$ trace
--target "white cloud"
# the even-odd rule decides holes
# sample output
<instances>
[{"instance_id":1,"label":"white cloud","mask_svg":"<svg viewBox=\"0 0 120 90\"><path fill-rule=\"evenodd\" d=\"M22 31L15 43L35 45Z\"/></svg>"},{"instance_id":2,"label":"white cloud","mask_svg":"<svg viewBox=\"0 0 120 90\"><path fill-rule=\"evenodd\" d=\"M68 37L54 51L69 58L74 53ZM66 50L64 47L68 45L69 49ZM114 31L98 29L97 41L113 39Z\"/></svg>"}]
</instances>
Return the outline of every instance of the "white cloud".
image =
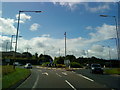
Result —
<instances>
[{"instance_id":1,"label":"white cloud","mask_svg":"<svg viewBox=\"0 0 120 90\"><path fill-rule=\"evenodd\" d=\"M92 26L87 26L86 29L89 30L93 30Z\"/></svg>"},{"instance_id":2,"label":"white cloud","mask_svg":"<svg viewBox=\"0 0 120 90\"><path fill-rule=\"evenodd\" d=\"M31 16L27 15L24 13L20 13L20 23L24 23L26 20L30 20L31 18ZM17 20L18 18L18 13L16 16ZM17 22L17 21L16 20L16 22Z\"/></svg>"},{"instance_id":3,"label":"white cloud","mask_svg":"<svg viewBox=\"0 0 120 90\"><path fill-rule=\"evenodd\" d=\"M4 19L6 18L0 18L0 33L3 34L9 35L16 34L16 28L14 27L14 23L15 23L14 19L8 19L10 18Z\"/></svg>"},{"instance_id":4,"label":"white cloud","mask_svg":"<svg viewBox=\"0 0 120 90\"><path fill-rule=\"evenodd\" d=\"M109 10L110 8L108 3L104 3L103 5L99 5L96 7L90 7L88 3L84 3L84 5L86 9L87 10L91 12L96 12L100 11L104 12L105 10Z\"/></svg>"},{"instance_id":5,"label":"white cloud","mask_svg":"<svg viewBox=\"0 0 120 90\"><path fill-rule=\"evenodd\" d=\"M42 35L40 36L42 37L50 37L50 34L44 34Z\"/></svg>"},{"instance_id":6,"label":"white cloud","mask_svg":"<svg viewBox=\"0 0 120 90\"><path fill-rule=\"evenodd\" d=\"M58 4L62 6L64 6L73 11L74 10L78 7L76 6L81 2L53 2L54 4Z\"/></svg>"},{"instance_id":7,"label":"white cloud","mask_svg":"<svg viewBox=\"0 0 120 90\"><path fill-rule=\"evenodd\" d=\"M53 2L52 0L53 4L57 5L55 4L59 5L64 6L66 7L72 11L76 10L78 7L76 6L81 5L83 5L87 11L94 13L95 12L100 12L98 11L103 12L106 10L109 10L110 9L109 4L110 3L106 3L100 4L98 5L93 7L89 5L89 2L88 4L89 0L88 2L84 2L84 0L80 1L82 0L76 0L67 2L63 1L60 2L60 1L57 2L53 0ZM82 1L83 1L83 2L82 3ZM96 2L97 2L97 1L96 0ZM99 2L99 1L98 0L98 2Z\"/></svg>"},{"instance_id":8,"label":"white cloud","mask_svg":"<svg viewBox=\"0 0 120 90\"><path fill-rule=\"evenodd\" d=\"M101 58L109 58L108 55L108 47L104 48L99 45L96 45L94 44L95 42L105 40L111 38L115 38L116 36L115 30L115 26L111 25L103 24L102 26L98 26L95 28L91 27L93 26L88 26L88 29L92 28L96 30L96 32L92 32L89 34L91 38L87 39L81 37L70 39L67 38L67 54L73 54L73 52L76 57L85 56L87 55L82 51L87 47L89 54L90 58L91 56L95 56ZM59 56L59 48L60 50L60 54L63 55L64 55L64 37L63 39L59 39L51 38L49 34L44 34L40 36L42 37L35 37L29 40L27 40L23 38L18 40L18 51L23 52L27 50L27 47L32 48L28 50L33 54L37 52L39 54L44 53L45 50L47 52L45 53L53 56ZM12 19L8 19L0 18L0 30L2 30L1 33L11 35L15 33L16 32L16 28L14 26L15 21ZM2 44L4 46L6 45L6 41L9 41L10 43L10 38L12 37L4 36L0 36L0 44ZM116 49L112 48L111 47L112 58L116 58ZM0 46L0 50L5 50L5 47L1 47ZM13 43L13 47L15 46ZM93 44L95 45L92 45Z\"/></svg>"},{"instance_id":9,"label":"white cloud","mask_svg":"<svg viewBox=\"0 0 120 90\"><path fill-rule=\"evenodd\" d=\"M0 10L0 17L2 17L2 10Z\"/></svg>"},{"instance_id":10,"label":"white cloud","mask_svg":"<svg viewBox=\"0 0 120 90\"><path fill-rule=\"evenodd\" d=\"M31 25L30 28L31 31L35 31L39 29L38 28L41 26L39 24L35 23Z\"/></svg>"},{"instance_id":11,"label":"white cloud","mask_svg":"<svg viewBox=\"0 0 120 90\"><path fill-rule=\"evenodd\" d=\"M104 24L100 27L96 27L97 32L95 33L90 33L92 39L95 40L105 40L111 38L116 38L116 35L115 26L111 25Z\"/></svg>"}]
</instances>

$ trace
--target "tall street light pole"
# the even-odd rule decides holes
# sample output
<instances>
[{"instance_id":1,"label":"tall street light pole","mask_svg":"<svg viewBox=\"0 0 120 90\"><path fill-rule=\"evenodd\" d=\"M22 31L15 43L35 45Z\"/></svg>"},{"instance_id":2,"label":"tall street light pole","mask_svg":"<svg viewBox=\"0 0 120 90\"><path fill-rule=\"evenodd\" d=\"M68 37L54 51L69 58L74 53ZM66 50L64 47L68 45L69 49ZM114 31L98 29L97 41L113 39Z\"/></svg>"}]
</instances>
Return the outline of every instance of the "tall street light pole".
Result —
<instances>
[{"instance_id":1,"label":"tall street light pole","mask_svg":"<svg viewBox=\"0 0 120 90\"><path fill-rule=\"evenodd\" d=\"M117 38L109 38L111 39L115 39L116 45L116 52L117 50Z\"/></svg>"},{"instance_id":2,"label":"tall street light pole","mask_svg":"<svg viewBox=\"0 0 120 90\"><path fill-rule=\"evenodd\" d=\"M16 35L11 35L11 43L10 52L12 49L12 42L13 36L14 36Z\"/></svg>"},{"instance_id":3,"label":"tall street light pole","mask_svg":"<svg viewBox=\"0 0 120 90\"><path fill-rule=\"evenodd\" d=\"M65 58L66 56L66 32L64 33L65 37Z\"/></svg>"},{"instance_id":4,"label":"tall street light pole","mask_svg":"<svg viewBox=\"0 0 120 90\"><path fill-rule=\"evenodd\" d=\"M8 43L10 42L6 42L6 53L7 51Z\"/></svg>"},{"instance_id":5,"label":"tall street light pole","mask_svg":"<svg viewBox=\"0 0 120 90\"><path fill-rule=\"evenodd\" d=\"M104 15L99 15L102 17L113 17L115 21L116 27L116 38L117 36L116 40L117 48L117 55L118 53L117 57L118 55L118 60L120 60L120 54L119 56L120 52L120 48L119 43L120 43L119 38L119 33L117 28L118 26L117 25L117 21L116 16L112 16Z\"/></svg>"},{"instance_id":6,"label":"tall street light pole","mask_svg":"<svg viewBox=\"0 0 120 90\"><path fill-rule=\"evenodd\" d=\"M18 18L17 30L16 34L16 38L15 51L15 57L16 57L17 45L18 37L18 33L20 20L20 13L23 12L30 12L41 13L43 11L19 11ZM14 66L14 68L15 68L15 67Z\"/></svg>"}]
</instances>

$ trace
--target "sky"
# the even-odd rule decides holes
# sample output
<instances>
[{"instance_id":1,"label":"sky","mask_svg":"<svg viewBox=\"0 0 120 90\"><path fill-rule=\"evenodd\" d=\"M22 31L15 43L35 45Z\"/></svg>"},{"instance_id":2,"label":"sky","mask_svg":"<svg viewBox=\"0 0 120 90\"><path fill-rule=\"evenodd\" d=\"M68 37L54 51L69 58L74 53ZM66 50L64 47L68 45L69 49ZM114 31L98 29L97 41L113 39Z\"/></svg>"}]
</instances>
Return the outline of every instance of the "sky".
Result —
<instances>
[{"instance_id":1,"label":"sky","mask_svg":"<svg viewBox=\"0 0 120 90\"><path fill-rule=\"evenodd\" d=\"M3 46L0 46L0 51L6 51L6 45L9 52L11 44L11 36L16 34L17 23L18 15L19 10L32 11L38 10L42 11L41 13L27 12L20 13L20 19L19 36L23 36L18 38L18 43L17 52L24 52L28 51L33 54L38 53L39 55L44 53L53 56L51 57L60 56L64 56L65 38L64 34L66 31L67 43L67 55L71 55L73 54L77 57L90 57L94 56L98 58L108 59L110 58L109 53L110 50L111 59L116 59L117 57L116 44L115 40L116 40L115 22L113 17L101 17L98 15L106 14L104 15L114 16L118 17L117 6L116 2L76 2L64 2L56 2L53 0L49 2L2 2L2 8L0 11L2 17L0 19L0 44ZM12 50L14 50L15 44L15 37L13 37Z\"/></svg>"}]
</instances>

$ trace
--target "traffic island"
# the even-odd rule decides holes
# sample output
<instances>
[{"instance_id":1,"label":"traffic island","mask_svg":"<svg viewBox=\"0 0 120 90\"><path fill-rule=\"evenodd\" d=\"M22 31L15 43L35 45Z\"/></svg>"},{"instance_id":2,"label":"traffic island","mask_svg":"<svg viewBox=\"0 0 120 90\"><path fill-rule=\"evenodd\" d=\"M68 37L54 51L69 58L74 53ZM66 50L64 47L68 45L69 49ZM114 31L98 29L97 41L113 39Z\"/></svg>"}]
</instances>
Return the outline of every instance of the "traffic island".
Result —
<instances>
[{"instance_id":1,"label":"traffic island","mask_svg":"<svg viewBox=\"0 0 120 90\"><path fill-rule=\"evenodd\" d=\"M113 75L120 75L120 68L111 68L109 69L104 69L104 73L106 74Z\"/></svg>"}]
</instances>

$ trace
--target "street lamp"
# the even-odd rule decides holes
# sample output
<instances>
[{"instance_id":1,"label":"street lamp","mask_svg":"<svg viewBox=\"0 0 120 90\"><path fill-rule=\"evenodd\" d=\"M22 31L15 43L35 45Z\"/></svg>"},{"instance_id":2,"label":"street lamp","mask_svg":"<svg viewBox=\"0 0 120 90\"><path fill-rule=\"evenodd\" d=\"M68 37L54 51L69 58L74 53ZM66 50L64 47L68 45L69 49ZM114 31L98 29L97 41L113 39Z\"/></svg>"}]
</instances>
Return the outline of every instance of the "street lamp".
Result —
<instances>
[{"instance_id":1,"label":"street lamp","mask_svg":"<svg viewBox=\"0 0 120 90\"><path fill-rule=\"evenodd\" d=\"M116 45L116 52L117 50L117 38L109 38L111 39L115 39Z\"/></svg>"},{"instance_id":2,"label":"street lamp","mask_svg":"<svg viewBox=\"0 0 120 90\"><path fill-rule=\"evenodd\" d=\"M110 46L107 46L109 50L108 54L110 61L111 59L111 55L110 50ZM107 47L102 45L101 45L103 47Z\"/></svg>"},{"instance_id":3,"label":"street lamp","mask_svg":"<svg viewBox=\"0 0 120 90\"><path fill-rule=\"evenodd\" d=\"M6 42L6 53L7 51L8 43L10 42Z\"/></svg>"},{"instance_id":4,"label":"street lamp","mask_svg":"<svg viewBox=\"0 0 120 90\"><path fill-rule=\"evenodd\" d=\"M64 33L65 37L65 58L66 56L66 32Z\"/></svg>"},{"instance_id":5,"label":"street lamp","mask_svg":"<svg viewBox=\"0 0 120 90\"><path fill-rule=\"evenodd\" d=\"M16 57L17 45L18 33L19 27L20 15L21 12L30 12L41 13L43 11L21 11L20 9L18 16L18 22L17 27L16 38L15 51L15 57ZM14 68L15 68L15 67L14 66Z\"/></svg>"},{"instance_id":6,"label":"street lamp","mask_svg":"<svg viewBox=\"0 0 120 90\"><path fill-rule=\"evenodd\" d=\"M13 44L12 40L14 36L17 36L15 35L11 35L11 41L10 52L12 49L12 42ZM21 37L23 36L18 36Z\"/></svg>"},{"instance_id":7,"label":"street lamp","mask_svg":"<svg viewBox=\"0 0 120 90\"><path fill-rule=\"evenodd\" d=\"M14 36L16 35L11 35L11 43L10 52L12 49L12 42L13 36Z\"/></svg>"},{"instance_id":8,"label":"street lamp","mask_svg":"<svg viewBox=\"0 0 120 90\"><path fill-rule=\"evenodd\" d=\"M117 29L117 21L116 16L103 15L99 15L102 17L113 17L115 21L116 27L116 34L117 38L116 38L117 50L118 56L118 60L120 60L119 53L120 55L120 51L119 48L120 50L119 41L119 33Z\"/></svg>"}]
</instances>

